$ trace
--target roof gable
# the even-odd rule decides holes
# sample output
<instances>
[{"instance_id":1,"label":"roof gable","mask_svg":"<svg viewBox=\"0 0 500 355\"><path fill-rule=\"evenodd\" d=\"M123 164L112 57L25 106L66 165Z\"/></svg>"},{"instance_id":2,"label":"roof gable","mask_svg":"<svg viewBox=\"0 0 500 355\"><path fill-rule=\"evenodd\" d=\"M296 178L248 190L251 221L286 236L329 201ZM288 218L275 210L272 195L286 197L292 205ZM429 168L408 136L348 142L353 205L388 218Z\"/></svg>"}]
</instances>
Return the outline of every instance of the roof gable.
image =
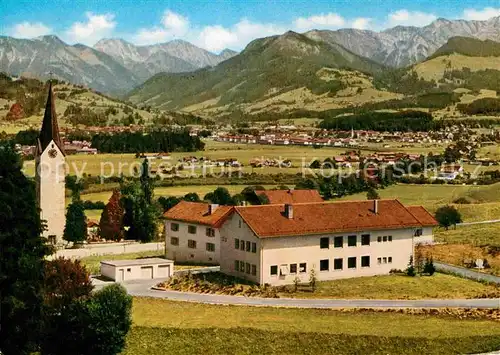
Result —
<instances>
[{"instance_id":1,"label":"roof gable","mask_svg":"<svg viewBox=\"0 0 500 355\"><path fill-rule=\"evenodd\" d=\"M218 228L222 224L232 211L233 207L231 206L219 206L209 215L209 208L210 204L201 202L196 202L180 201L179 203L163 214L165 219L190 223L206 225Z\"/></svg>"}]
</instances>

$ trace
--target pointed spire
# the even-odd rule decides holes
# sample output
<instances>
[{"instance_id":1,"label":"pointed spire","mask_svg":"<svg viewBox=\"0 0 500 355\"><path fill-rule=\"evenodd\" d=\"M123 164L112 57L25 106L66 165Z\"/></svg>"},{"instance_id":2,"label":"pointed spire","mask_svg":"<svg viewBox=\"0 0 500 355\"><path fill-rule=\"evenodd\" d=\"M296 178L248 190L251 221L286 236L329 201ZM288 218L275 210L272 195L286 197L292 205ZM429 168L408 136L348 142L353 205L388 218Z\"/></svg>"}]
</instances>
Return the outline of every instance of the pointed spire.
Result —
<instances>
[{"instance_id":1,"label":"pointed spire","mask_svg":"<svg viewBox=\"0 0 500 355\"><path fill-rule=\"evenodd\" d=\"M41 149L40 153L44 151L51 141L55 141L54 142L64 154L63 147L59 134L59 130L55 108L54 97L52 87L52 83L53 82L49 81L49 88L43 121L41 130L39 138L39 148Z\"/></svg>"}]
</instances>

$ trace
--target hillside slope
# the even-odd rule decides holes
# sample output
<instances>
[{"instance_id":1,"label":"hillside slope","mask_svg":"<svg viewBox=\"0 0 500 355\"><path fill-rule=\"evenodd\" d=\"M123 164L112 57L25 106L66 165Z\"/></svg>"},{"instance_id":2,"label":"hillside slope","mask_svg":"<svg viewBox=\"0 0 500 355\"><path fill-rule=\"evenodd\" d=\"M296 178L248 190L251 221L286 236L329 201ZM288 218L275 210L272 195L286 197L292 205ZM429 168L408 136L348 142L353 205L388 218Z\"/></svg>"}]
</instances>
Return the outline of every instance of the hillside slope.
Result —
<instances>
[{"instance_id":1,"label":"hillside slope","mask_svg":"<svg viewBox=\"0 0 500 355\"><path fill-rule=\"evenodd\" d=\"M127 97L133 102L140 102L166 109L181 109L195 104L208 103L212 106L235 106L254 102L277 96L295 89L306 88L316 95L328 94L333 95L346 87L341 81L333 77L320 77L317 72L324 68L355 70L366 73L376 73L382 71L383 67L368 59L356 55L337 44L328 44L312 40L303 35L290 31L282 35L269 37L252 41L241 53L225 61L214 67L183 74L158 74L131 92Z\"/></svg>"}]
</instances>

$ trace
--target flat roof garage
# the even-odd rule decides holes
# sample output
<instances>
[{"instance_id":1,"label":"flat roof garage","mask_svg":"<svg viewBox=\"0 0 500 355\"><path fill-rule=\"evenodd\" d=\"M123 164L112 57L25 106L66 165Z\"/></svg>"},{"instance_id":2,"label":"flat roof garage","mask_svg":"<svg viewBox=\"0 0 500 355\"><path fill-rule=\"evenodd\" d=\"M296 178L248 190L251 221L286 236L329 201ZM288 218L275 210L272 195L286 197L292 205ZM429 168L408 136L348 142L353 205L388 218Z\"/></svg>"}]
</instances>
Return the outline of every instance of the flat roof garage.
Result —
<instances>
[{"instance_id":1,"label":"flat roof garage","mask_svg":"<svg viewBox=\"0 0 500 355\"><path fill-rule=\"evenodd\" d=\"M118 282L133 280L156 279L166 279L172 276L174 271L174 264L173 260L158 258L144 258L146 259L123 260L113 260L101 261L100 270L101 268L101 275Z\"/></svg>"}]
</instances>

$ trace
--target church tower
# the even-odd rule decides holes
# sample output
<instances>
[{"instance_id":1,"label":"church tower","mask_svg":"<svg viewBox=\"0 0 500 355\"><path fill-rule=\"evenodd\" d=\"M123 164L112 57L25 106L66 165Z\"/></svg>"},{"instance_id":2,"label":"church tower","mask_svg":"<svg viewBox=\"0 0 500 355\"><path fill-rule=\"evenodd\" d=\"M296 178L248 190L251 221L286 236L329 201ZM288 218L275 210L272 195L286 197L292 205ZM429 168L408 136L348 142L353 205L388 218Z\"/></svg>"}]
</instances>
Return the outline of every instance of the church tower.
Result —
<instances>
[{"instance_id":1,"label":"church tower","mask_svg":"<svg viewBox=\"0 0 500 355\"><path fill-rule=\"evenodd\" d=\"M41 131L37 142L35 158L36 166L36 184L38 205L41 211L41 219L45 221L46 225L46 229L43 234L51 244L60 245L63 243L63 236L65 224L65 185L66 165L64 147L60 138L55 108L54 97L52 90L52 84L50 81L44 116Z\"/></svg>"}]
</instances>

